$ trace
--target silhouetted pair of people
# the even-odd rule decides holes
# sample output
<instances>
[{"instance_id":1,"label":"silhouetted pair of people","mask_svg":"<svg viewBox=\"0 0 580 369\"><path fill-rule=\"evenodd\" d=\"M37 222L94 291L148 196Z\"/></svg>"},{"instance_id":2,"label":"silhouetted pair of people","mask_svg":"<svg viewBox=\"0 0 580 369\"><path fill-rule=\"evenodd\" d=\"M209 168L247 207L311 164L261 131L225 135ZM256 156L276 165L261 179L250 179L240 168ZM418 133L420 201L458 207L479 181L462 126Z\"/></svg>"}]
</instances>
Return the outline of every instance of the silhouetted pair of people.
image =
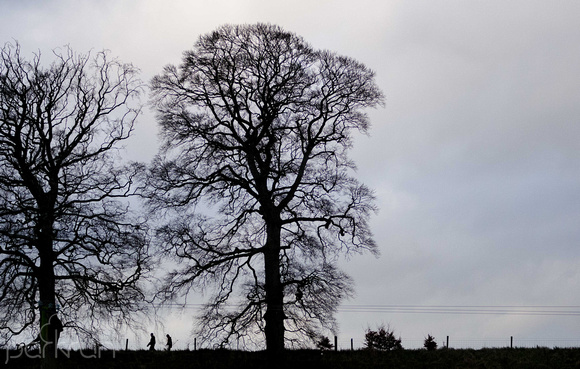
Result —
<instances>
[{"instance_id":1,"label":"silhouetted pair of people","mask_svg":"<svg viewBox=\"0 0 580 369\"><path fill-rule=\"evenodd\" d=\"M150 340L147 346L148 348L149 346L149 351L155 351L156 339L153 333L151 333L150 336ZM172 347L173 344L171 336L168 333L166 336L167 340L166 347L167 351L170 351Z\"/></svg>"}]
</instances>

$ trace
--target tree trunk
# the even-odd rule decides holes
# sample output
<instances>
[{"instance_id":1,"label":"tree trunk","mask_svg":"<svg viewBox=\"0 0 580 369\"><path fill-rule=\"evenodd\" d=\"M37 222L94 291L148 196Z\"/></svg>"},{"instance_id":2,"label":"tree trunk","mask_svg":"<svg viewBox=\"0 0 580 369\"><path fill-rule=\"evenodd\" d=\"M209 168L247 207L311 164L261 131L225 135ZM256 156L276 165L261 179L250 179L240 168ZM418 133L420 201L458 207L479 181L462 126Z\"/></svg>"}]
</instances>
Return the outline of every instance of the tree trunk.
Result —
<instances>
[{"instance_id":1,"label":"tree trunk","mask_svg":"<svg viewBox=\"0 0 580 369\"><path fill-rule=\"evenodd\" d=\"M265 262L265 283L266 301L267 309L264 317L266 325L265 324L266 347L268 353L273 357L280 354L284 349L284 321L285 317L283 307L283 287L281 282L280 269L280 242L281 226L268 224L267 227L267 241L264 254Z\"/></svg>"},{"instance_id":2,"label":"tree trunk","mask_svg":"<svg viewBox=\"0 0 580 369\"><path fill-rule=\"evenodd\" d=\"M57 344L57 331L53 323L57 313L55 295L56 295L55 278L53 264L53 259L52 240L43 238L41 234L39 242L39 251L40 263L38 279L39 285L40 334L40 350L42 363L41 368L48 369L56 368Z\"/></svg>"}]
</instances>

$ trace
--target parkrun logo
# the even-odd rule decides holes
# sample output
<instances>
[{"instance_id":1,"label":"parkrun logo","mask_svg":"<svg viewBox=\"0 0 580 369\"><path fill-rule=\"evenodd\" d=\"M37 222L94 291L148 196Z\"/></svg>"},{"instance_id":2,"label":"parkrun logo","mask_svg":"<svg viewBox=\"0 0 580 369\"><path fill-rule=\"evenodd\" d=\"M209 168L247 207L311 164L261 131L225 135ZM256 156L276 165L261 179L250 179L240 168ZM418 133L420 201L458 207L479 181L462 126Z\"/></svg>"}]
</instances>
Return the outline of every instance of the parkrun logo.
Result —
<instances>
[{"instance_id":1,"label":"parkrun logo","mask_svg":"<svg viewBox=\"0 0 580 369\"><path fill-rule=\"evenodd\" d=\"M14 349L6 348L6 357L5 364L8 364L10 360L24 357L32 359L39 359L44 358L46 353L34 344L27 344L21 343ZM101 359L101 350L98 346L93 349L84 349L78 350L82 358L87 359ZM71 358L71 353L75 350L65 349L55 349L55 358L62 357ZM116 357L116 350L106 351L108 352L112 352L112 358Z\"/></svg>"},{"instance_id":2,"label":"parkrun logo","mask_svg":"<svg viewBox=\"0 0 580 369\"><path fill-rule=\"evenodd\" d=\"M62 328L56 330L51 323L49 318L49 323L47 323L41 327L41 332L44 331L55 340L42 340L40 335L29 344L21 343L17 345L15 349L6 348L6 357L5 364L8 364L10 360L25 357L33 359L37 359L46 358L46 349L55 349L54 356L56 358L63 356L70 359L72 351L73 352L77 350L65 349L61 349L57 348L57 344ZM101 359L101 347L98 343L94 349L82 349L78 350L82 358L87 359ZM116 357L116 350L107 350L107 352L112 352L112 358ZM44 342L44 345L40 344Z\"/></svg>"}]
</instances>

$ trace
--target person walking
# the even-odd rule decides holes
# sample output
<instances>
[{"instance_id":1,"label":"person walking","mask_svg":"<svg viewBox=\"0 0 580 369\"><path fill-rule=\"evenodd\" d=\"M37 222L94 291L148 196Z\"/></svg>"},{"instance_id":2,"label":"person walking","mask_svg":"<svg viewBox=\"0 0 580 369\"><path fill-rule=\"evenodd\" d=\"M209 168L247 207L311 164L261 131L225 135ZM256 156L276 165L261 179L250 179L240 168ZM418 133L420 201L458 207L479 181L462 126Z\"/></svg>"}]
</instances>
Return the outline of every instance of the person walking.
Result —
<instances>
[{"instance_id":1,"label":"person walking","mask_svg":"<svg viewBox=\"0 0 580 369\"><path fill-rule=\"evenodd\" d=\"M149 347L149 351L154 351L155 349L156 340L154 334L152 333L151 332L150 337L151 337L149 343L148 342L147 347Z\"/></svg>"},{"instance_id":2,"label":"person walking","mask_svg":"<svg viewBox=\"0 0 580 369\"><path fill-rule=\"evenodd\" d=\"M167 351L170 351L172 347L173 344L171 336L168 334L166 334L167 341L166 346Z\"/></svg>"}]
</instances>

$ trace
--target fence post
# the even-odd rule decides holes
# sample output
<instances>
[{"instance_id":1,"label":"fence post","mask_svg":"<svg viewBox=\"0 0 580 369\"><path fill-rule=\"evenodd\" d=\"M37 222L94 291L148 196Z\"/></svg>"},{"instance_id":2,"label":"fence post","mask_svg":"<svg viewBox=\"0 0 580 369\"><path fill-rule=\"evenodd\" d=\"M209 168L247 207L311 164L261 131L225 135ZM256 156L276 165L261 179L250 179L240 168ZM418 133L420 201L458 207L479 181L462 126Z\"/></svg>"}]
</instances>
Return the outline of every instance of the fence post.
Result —
<instances>
[{"instance_id":1,"label":"fence post","mask_svg":"<svg viewBox=\"0 0 580 369\"><path fill-rule=\"evenodd\" d=\"M351 345L351 351L353 351L354 350L353 341L352 337L350 341Z\"/></svg>"},{"instance_id":2,"label":"fence post","mask_svg":"<svg viewBox=\"0 0 580 369\"><path fill-rule=\"evenodd\" d=\"M335 351L338 351L338 340L337 336L334 336L334 341Z\"/></svg>"},{"instance_id":3,"label":"fence post","mask_svg":"<svg viewBox=\"0 0 580 369\"><path fill-rule=\"evenodd\" d=\"M513 336L510 336L510 348L513 348Z\"/></svg>"},{"instance_id":4,"label":"fence post","mask_svg":"<svg viewBox=\"0 0 580 369\"><path fill-rule=\"evenodd\" d=\"M449 336L447 336L446 339L446 347L449 348Z\"/></svg>"},{"instance_id":5,"label":"fence post","mask_svg":"<svg viewBox=\"0 0 580 369\"><path fill-rule=\"evenodd\" d=\"M126 342L125 351L128 351L128 339L127 337Z\"/></svg>"}]
</instances>

